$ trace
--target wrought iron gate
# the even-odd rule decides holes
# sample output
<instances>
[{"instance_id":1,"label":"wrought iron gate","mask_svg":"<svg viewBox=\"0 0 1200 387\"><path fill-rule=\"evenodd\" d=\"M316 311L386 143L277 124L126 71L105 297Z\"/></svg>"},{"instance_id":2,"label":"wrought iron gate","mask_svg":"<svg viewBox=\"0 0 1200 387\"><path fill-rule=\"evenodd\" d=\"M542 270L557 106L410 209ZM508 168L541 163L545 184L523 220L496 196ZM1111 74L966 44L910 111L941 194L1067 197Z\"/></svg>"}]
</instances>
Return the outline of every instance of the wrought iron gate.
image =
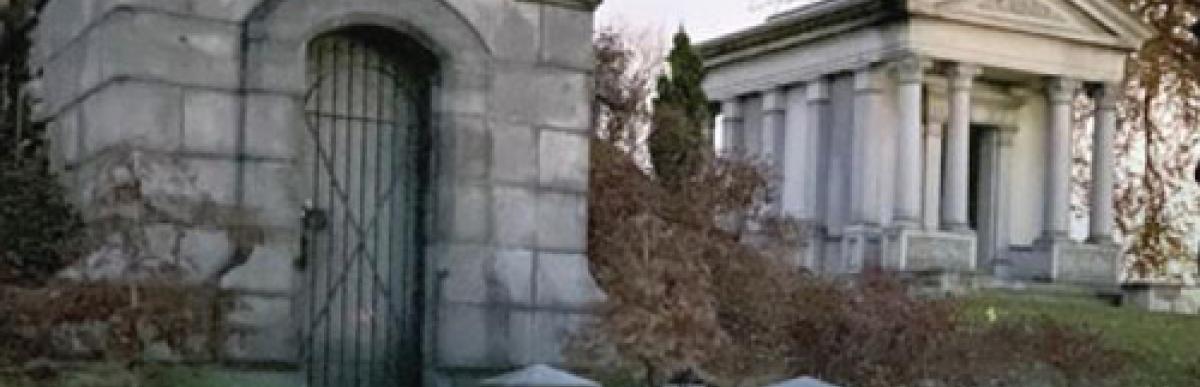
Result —
<instances>
[{"instance_id":1,"label":"wrought iron gate","mask_svg":"<svg viewBox=\"0 0 1200 387\"><path fill-rule=\"evenodd\" d=\"M324 35L309 43L308 66L309 87L305 107L311 199L306 205L304 249L307 295L302 350L308 384L315 387L368 386L419 386L421 377L422 263L422 203L425 168L429 83L428 58L392 32L370 28L352 28Z\"/></svg>"}]
</instances>

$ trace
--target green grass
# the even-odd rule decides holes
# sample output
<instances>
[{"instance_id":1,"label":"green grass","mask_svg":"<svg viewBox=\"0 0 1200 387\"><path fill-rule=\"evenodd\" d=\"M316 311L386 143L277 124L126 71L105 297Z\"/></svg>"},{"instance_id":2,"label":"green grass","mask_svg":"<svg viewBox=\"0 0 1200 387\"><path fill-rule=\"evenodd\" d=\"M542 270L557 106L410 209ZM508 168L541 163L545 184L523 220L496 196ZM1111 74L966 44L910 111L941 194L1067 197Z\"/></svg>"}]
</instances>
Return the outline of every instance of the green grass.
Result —
<instances>
[{"instance_id":1,"label":"green grass","mask_svg":"<svg viewBox=\"0 0 1200 387\"><path fill-rule=\"evenodd\" d=\"M999 319L1036 316L1045 316L1059 322L1083 325L1101 331L1110 346L1130 354L1130 370L1119 385L1134 387L1189 387L1200 386L1200 317L1146 312L1134 309L1113 307L1097 299L1074 296L1056 296L1025 294L988 293L968 299L966 310L970 318L985 318L988 309L992 308Z\"/></svg>"}]
</instances>

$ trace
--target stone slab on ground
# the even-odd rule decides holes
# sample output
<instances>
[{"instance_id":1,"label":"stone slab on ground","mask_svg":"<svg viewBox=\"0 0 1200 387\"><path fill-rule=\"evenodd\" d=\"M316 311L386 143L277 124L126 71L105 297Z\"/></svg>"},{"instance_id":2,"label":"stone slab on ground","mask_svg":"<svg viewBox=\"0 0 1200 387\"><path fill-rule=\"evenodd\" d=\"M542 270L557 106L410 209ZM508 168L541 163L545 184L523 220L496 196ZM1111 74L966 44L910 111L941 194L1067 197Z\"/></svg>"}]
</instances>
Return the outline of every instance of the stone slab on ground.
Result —
<instances>
[{"instance_id":1,"label":"stone slab on ground","mask_svg":"<svg viewBox=\"0 0 1200 387\"><path fill-rule=\"evenodd\" d=\"M1142 283L1128 283L1122 286L1122 305L1153 312L1158 312L1195 315L1200 313L1200 287L1181 284L1141 282Z\"/></svg>"}]
</instances>

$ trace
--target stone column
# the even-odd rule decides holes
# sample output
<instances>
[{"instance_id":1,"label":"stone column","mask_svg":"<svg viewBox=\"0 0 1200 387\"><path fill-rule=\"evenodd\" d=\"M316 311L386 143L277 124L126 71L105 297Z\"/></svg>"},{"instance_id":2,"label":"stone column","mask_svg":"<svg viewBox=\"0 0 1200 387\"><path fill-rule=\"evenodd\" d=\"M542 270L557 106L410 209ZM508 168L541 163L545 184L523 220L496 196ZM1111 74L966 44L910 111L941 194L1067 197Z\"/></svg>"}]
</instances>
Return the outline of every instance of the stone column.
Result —
<instances>
[{"instance_id":1,"label":"stone column","mask_svg":"<svg viewBox=\"0 0 1200 387\"><path fill-rule=\"evenodd\" d=\"M811 152L806 159L812 161L809 178L820 184L809 184L807 189L812 190L818 206L814 205L812 209L815 218L819 218L822 225L831 233L840 233L842 224L833 224L838 217L838 206L833 204L841 195L835 184L831 184L829 168L824 170L820 168L822 154L828 155L824 160L827 164L833 162L831 153L828 149L822 150L820 146L830 146L832 142L831 126L832 112L830 86L830 80L825 77L819 77L810 81L806 85L807 119L806 126L816 133L815 137L819 141L809 144L808 148Z\"/></svg>"},{"instance_id":2,"label":"stone column","mask_svg":"<svg viewBox=\"0 0 1200 387\"><path fill-rule=\"evenodd\" d=\"M1014 140L1017 131L1016 127L999 127L996 132L998 139L998 145L995 169L995 173L997 184L993 193L996 197L996 212L994 222L996 228L994 234L991 268L1007 260L1007 253L1010 243L1011 214L1010 213L1011 193L1009 189L1011 178L1011 169L1010 165L1012 161Z\"/></svg>"},{"instance_id":3,"label":"stone column","mask_svg":"<svg viewBox=\"0 0 1200 387\"><path fill-rule=\"evenodd\" d=\"M942 157L943 135L946 119L944 114L936 115L931 111L925 124L924 179L923 226L925 230L933 231L938 230L940 223L941 189L942 185Z\"/></svg>"},{"instance_id":4,"label":"stone column","mask_svg":"<svg viewBox=\"0 0 1200 387\"><path fill-rule=\"evenodd\" d=\"M788 88L786 95L786 112L784 118L784 124L782 166L783 181L781 189L784 213L803 221L810 221L814 219L808 187L817 186L816 182L808 172L809 168L809 142L810 134L813 130L808 125L806 90L802 84Z\"/></svg>"},{"instance_id":5,"label":"stone column","mask_svg":"<svg viewBox=\"0 0 1200 387\"><path fill-rule=\"evenodd\" d=\"M949 127L946 136L946 140L942 210L942 222L945 229L953 231L969 231L968 210L970 151L971 93L975 77L980 73L980 69L974 65L959 63L953 65L948 72L950 91Z\"/></svg>"},{"instance_id":6,"label":"stone column","mask_svg":"<svg viewBox=\"0 0 1200 387\"><path fill-rule=\"evenodd\" d=\"M909 56L896 63L896 77L898 85L899 113L899 132L897 137L896 196L894 220L897 226L904 228L916 228L920 219L922 180L921 172L922 120L922 84L924 68L921 58L914 56Z\"/></svg>"},{"instance_id":7,"label":"stone column","mask_svg":"<svg viewBox=\"0 0 1200 387\"><path fill-rule=\"evenodd\" d=\"M771 212L777 214L782 211L781 198L781 189L784 148L784 131L786 107L786 89L781 87L771 89L763 92L761 138L761 149L759 155L768 168L770 185L775 188L770 190L772 196L768 199Z\"/></svg>"},{"instance_id":8,"label":"stone column","mask_svg":"<svg viewBox=\"0 0 1200 387\"><path fill-rule=\"evenodd\" d=\"M721 136L722 140L722 148L719 152L728 155L738 154L742 151L741 147L743 135L744 122L742 109L743 103L739 98L735 97L721 102L723 119Z\"/></svg>"},{"instance_id":9,"label":"stone column","mask_svg":"<svg viewBox=\"0 0 1200 387\"><path fill-rule=\"evenodd\" d=\"M878 135L880 123L877 117L881 102L885 75L879 66L869 65L857 70L854 75L854 126L852 135L851 160L851 225L879 225L879 199L877 182L880 171L879 155L874 144L874 136Z\"/></svg>"},{"instance_id":10,"label":"stone column","mask_svg":"<svg viewBox=\"0 0 1200 387\"><path fill-rule=\"evenodd\" d=\"M1114 175L1114 149L1113 139L1117 124L1116 107L1119 89L1115 84L1103 84L1095 86L1091 91L1096 104L1094 132L1092 149L1093 153L1092 166L1092 183L1090 195L1090 230L1088 242L1095 243L1113 243L1112 232L1114 225L1113 197Z\"/></svg>"},{"instance_id":11,"label":"stone column","mask_svg":"<svg viewBox=\"0 0 1200 387\"><path fill-rule=\"evenodd\" d=\"M1077 81L1065 78L1057 77L1047 80L1048 113L1047 136L1048 163L1045 199L1044 230L1043 238L1051 241L1066 239L1069 235L1069 190L1070 184L1072 101L1079 86Z\"/></svg>"}]
</instances>

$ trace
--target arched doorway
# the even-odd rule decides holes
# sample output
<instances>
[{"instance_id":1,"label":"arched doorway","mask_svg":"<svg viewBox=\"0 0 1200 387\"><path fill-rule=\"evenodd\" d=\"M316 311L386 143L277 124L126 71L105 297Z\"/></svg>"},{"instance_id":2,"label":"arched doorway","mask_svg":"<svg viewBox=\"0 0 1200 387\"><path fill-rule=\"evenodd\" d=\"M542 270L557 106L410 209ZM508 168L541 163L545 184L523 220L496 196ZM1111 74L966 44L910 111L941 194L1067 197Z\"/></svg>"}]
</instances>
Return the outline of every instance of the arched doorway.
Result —
<instances>
[{"instance_id":1,"label":"arched doorway","mask_svg":"<svg viewBox=\"0 0 1200 387\"><path fill-rule=\"evenodd\" d=\"M344 28L318 36L309 43L307 53L307 92L305 97L306 165L310 194L306 204L304 250L306 301L300 304L304 315L302 353L309 386L417 386L421 384L422 355L424 210L429 168L431 92L437 59L418 42L388 29L361 26Z\"/></svg>"}]
</instances>

